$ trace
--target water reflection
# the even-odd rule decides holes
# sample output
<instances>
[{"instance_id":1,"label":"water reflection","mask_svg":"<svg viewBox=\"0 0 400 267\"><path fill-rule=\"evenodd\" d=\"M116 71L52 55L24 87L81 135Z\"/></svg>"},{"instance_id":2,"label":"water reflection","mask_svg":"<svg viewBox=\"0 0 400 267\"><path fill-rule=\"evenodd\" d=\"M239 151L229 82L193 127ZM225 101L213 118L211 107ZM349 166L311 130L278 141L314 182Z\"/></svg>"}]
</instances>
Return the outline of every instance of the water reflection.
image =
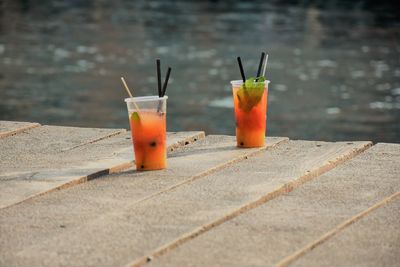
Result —
<instances>
[{"instance_id":1,"label":"water reflection","mask_svg":"<svg viewBox=\"0 0 400 267\"><path fill-rule=\"evenodd\" d=\"M301 139L344 140L363 139L378 141L400 142L400 42L400 20L397 6L389 2L367 1L252 1L122 1L51 1L8 0L0 2L0 119L35 121L43 123L97 127L128 127L123 99L125 95L118 78L123 74L138 95L156 93L155 65L154 60L157 56L173 67L171 83L169 87L168 124L170 130L185 130L202 129L210 133L234 134L234 130L229 81L239 77L235 57L241 54L247 73L255 72L260 51L265 50L270 54L268 75L271 80L268 125L269 134Z\"/></svg>"}]
</instances>

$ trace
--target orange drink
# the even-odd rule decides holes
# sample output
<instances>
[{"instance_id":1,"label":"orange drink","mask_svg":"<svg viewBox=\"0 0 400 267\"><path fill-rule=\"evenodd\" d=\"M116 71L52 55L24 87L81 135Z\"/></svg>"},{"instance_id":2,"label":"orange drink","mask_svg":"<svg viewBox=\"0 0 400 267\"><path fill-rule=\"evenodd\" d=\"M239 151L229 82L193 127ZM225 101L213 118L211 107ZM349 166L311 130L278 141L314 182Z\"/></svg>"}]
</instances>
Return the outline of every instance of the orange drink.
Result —
<instances>
[{"instance_id":1,"label":"orange drink","mask_svg":"<svg viewBox=\"0 0 400 267\"><path fill-rule=\"evenodd\" d=\"M236 127L236 134L237 146L249 148L254 147L260 147L264 146L265 142L266 129L267 111L268 85L269 81L265 81L263 80L249 82L249 79L244 83L240 80L231 82L232 86L234 103L234 108Z\"/></svg>"},{"instance_id":2,"label":"orange drink","mask_svg":"<svg viewBox=\"0 0 400 267\"><path fill-rule=\"evenodd\" d=\"M154 96L148 97L137 97L124 99L127 103L128 107L129 118L135 157L136 169L141 171L144 170L157 170L166 168L166 155L167 151L166 144L166 102L167 96L162 97Z\"/></svg>"}]
</instances>

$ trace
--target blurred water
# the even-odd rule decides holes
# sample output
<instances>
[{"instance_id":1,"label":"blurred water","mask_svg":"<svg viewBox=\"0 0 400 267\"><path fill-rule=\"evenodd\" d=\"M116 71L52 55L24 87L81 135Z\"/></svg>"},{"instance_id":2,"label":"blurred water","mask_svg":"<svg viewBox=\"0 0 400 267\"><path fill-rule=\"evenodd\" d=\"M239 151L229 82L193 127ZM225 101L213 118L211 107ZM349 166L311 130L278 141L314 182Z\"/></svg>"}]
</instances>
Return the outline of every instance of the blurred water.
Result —
<instances>
[{"instance_id":1,"label":"blurred water","mask_svg":"<svg viewBox=\"0 0 400 267\"><path fill-rule=\"evenodd\" d=\"M168 130L204 130L208 133L234 134L234 127L230 80L240 78L235 56L241 55L248 76L255 74L260 52L264 50L269 53L268 78L272 81L270 85L268 120L268 134L300 139L339 140L364 140L400 142L400 25L399 6L379 1L245 1L121 1L56 1L2 0L0 6L0 119L7 120L34 121L44 124L71 125L93 127L128 127L126 108L122 98L126 96L118 78L123 74L137 95L156 94L155 57L161 57L164 76L168 65L173 68L168 89Z\"/></svg>"}]
</instances>

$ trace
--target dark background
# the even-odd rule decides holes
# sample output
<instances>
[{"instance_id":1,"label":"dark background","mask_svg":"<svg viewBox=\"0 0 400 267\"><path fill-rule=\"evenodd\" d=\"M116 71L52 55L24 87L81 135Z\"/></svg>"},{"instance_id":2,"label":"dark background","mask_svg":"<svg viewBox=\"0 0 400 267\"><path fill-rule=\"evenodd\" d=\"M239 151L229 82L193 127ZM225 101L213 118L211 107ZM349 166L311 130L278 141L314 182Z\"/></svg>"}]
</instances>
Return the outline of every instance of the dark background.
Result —
<instances>
[{"instance_id":1,"label":"dark background","mask_svg":"<svg viewBox=\"0 0 400 267\"><path fill-rule=\"evenodd\" d=\"M0 120L33 121L48 124L93 127L128 127L127 113L123 98L127 96L120 83L119 77L123 75L138 96L156 94L155 57L161 58L164 75L169 64L172 68L172 79L168 89L168 129L173 131L190 130L204 130L209 134L234 134L234 126L230 80L240 78L235 56L241 55L248 76L255 74L260 52L265 50L269 55L267 78L271 80L268 116L268 135L287 136L294 139L343 140L368 140L400 143L400 8L396 1L157 1L56 1L0 0Z\"/></svg>"}]
</instances>

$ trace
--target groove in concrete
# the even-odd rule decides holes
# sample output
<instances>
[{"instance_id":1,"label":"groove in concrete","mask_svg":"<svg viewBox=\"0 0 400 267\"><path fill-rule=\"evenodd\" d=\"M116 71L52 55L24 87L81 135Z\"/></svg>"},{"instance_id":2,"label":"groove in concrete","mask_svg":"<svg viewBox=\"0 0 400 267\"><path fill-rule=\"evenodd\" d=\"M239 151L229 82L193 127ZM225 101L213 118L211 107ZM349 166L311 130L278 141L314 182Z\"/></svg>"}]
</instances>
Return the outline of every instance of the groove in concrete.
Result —
<instances>
[{"instance_id":1,"label":"groove in concrete","mask_svg":"<svg viewBox=\"0 0 400 267\"><path fill-rule=\"evenodd\" d=\"M25 131L41 126L39 123L26 122L6 121L0 121L0 138L4 138L10 136L12 136Z\"/></svg>"},{"instance_id":2,"label":"groove in concrete","mask_svg":"<svg viewBox=\"0 0 400 267\"><path fill-rule=\"evenodd\" d=\"M400 192L397 192L383 199L374 205L352 217L337 226L333 229L327 232L317 239L298 250L294 253L281 260L277 265L279 267L284 267L288 266L295 261L318 246L322 244L347 227L361 219L377 209L385 205L389 202L394 200L400 196Z\"/></svg>"},{"instance_id":3,"label":"groove in concrete","mask_svg":"<svg viewBox=\"0 0 400 267\"><path fill-rule=\"evenodd\" d=\"M120 130L116 130L116 131L101 137L91 140L85 142L71 147L63 148L61 151L63 152L75 149L76 148L87 145L103 140L107 138L109 138L120 134L126 132L126 130L124 129L118 129Z\"/></svg>"}]
</instances>

